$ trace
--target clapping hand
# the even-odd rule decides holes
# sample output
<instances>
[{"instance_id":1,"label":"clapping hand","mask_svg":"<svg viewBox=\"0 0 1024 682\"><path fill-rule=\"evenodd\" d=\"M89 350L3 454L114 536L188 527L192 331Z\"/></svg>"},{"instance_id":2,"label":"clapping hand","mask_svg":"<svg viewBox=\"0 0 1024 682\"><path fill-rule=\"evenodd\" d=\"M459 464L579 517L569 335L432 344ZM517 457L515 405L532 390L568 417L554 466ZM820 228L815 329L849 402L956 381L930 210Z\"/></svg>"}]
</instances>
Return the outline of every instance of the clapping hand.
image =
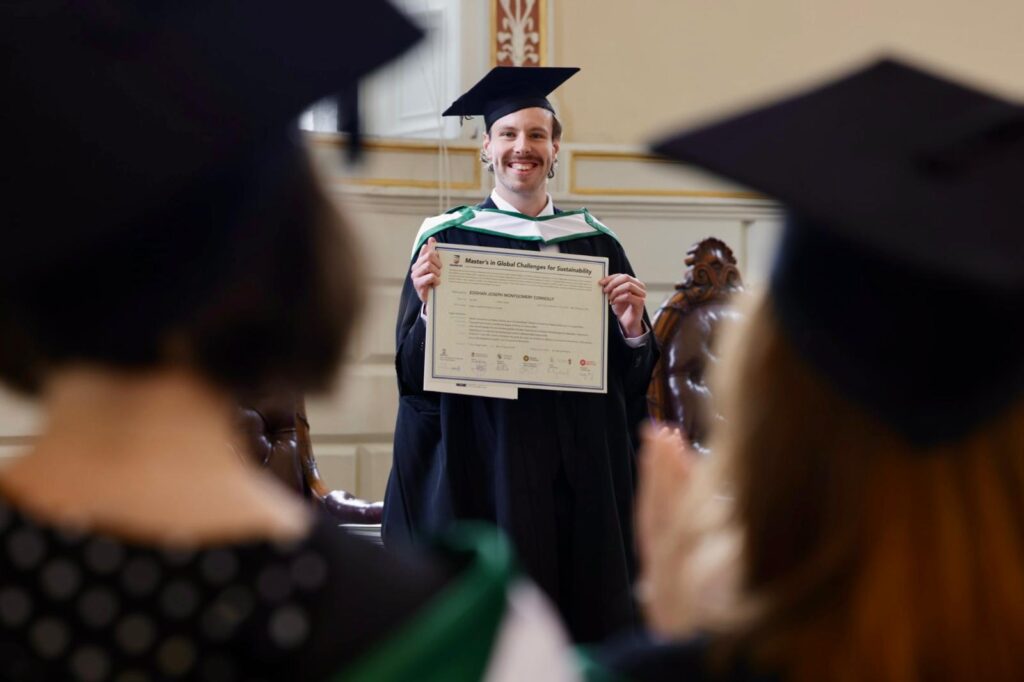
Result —
<instances>
[{"instance_id":1,"label":"clapping hand","mask_svg":"<svg viewBox=\"0 0 1024 682\"><path fill-rule=\"evenodd\" d=\"M656 632L672 633L678 624L681 597L679 579L689 544L679 537L681 507L689 488L698 457L687 445L679 430L660 425L648 424L643 431L643 443L639 456L639 477L636 513L637 543L640 567L639 599L643 607L648 626Z\"/></svg>"}]
</instances>

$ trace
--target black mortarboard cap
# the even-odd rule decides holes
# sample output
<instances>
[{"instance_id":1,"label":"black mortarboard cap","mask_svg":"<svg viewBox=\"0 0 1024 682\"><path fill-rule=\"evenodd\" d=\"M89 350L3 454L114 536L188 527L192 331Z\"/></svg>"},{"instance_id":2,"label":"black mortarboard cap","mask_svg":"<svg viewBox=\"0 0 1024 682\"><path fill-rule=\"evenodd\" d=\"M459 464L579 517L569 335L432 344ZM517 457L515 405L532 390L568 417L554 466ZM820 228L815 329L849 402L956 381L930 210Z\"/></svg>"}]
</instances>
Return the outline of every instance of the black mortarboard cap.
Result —
<instances>
[{"instance_id":1,"label":"black mortarboard cap","mask_svg":"<svg viewBox=\"0 0 1024 682\"><path fill-rule=\"evenodd\" d=\"M884 60L833 83L656 143L655 152L710 170L780 200L789 212L770 283L773 301L784 331L799 353L850 397L921 447L953 441L975 429L1020 396L1024 387L1024 232L1021 227L1024 199L1019 183L1024 174L1024 107L892 60Z\"/></svg>"},{"instance_id":2,"label":"black mortarboard cap","mask_svg":"<svg viewBox=\"0 0 1024 682\"><path fill-rule=\"evenodd\" d=\"M532 107L539 107L554 112L554 108L546 98L549 94L581 69L577 67L515 67L499 66L494 68L443 112L443 116L469 117L483 115L485 120L485 127L489 130L494 121L521 109Z\"/></svg>"},{"instance_id":3,"label":"black mortarboard cap","mask_svg":"<svg viewBox=\"0 0 1024 682\"><path fill-rule=\"evenodd\" d=\"M275 0L96 0L73 2L16 0L0 6L0 53L4 60L2 121L6 170L0 194L0 226L5 264L30 270L42 260L52 262L88 243L134 228L218 170L247 158L259 147L280 147L301 111L320 98L344 91L359 78L405 50L421 37L421 31L385 0L295 0L285 3Z\"/></svg>"},{"instance_id":4,"label":"black mortarboard cap","mask_svg":"<svg viewBox=\"0 0 1024 682\"><path fill-rule=\"evenodd\" d=\"M315 182L295 124L299 114L313 102L343 90L420 39L421 31L385 0L295 0L285 3L278 0L16 0L0 3L0 89L5 100L0 112L4 169L0 183L0 323L22 330L41 357L144 365L169 332L193 322L198 308L229 286L268 275L270 267L291 271L287 282L297 282L307 274L294 256L314 237L307 204L315 199Z\"/></svg>"}]
</instances>

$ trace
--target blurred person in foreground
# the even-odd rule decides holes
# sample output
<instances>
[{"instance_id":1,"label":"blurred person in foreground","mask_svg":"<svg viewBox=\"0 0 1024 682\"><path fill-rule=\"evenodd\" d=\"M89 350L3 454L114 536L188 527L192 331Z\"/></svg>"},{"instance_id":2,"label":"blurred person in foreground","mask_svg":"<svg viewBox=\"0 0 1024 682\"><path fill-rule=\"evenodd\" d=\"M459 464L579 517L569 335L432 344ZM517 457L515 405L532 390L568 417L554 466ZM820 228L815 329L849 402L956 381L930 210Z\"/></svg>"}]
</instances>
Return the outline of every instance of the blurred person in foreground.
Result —
<instances>
[{"instance_id":1,"label":"blurred person in foreground","mask_svg":"<svg viewBox=\"0 0 1024 682\"><path fill-rule=\"evenodd\" d=\"M360 301L351 238L315 177L293 122L316 99L339 91L417 41L421 31L384 1L217 2L6 3L0 11L0 51L3 55L5 162L17 171L5 177L0 200L5 267L0 272L0 374L6 383L42 400L46 424L25 454L0 472L0 678L7 680L477 679L498 678L513 664L540 666L521 675L557 679L566 668L546 664L538 651L560 651L561 629L536 592L513 579L509 550L495 535L462 536L434 559L393 557L344 534L235 453L234 395L277 385L299 390L322 389L334 372Z\"/></svg>"},{"instance_id":2,"label":"blurred person in foreground","mask_svg":"<svg viewBox=\"0 0 1024 682\"><path fill-rule=\"evenodd\" d=\"M1024 166L1024 107L887 59L828 85L665 141L655 150L777 197L787 208L788 218L768 290L722 359L721 393L730 425L716 436L715 459L697 463L676 437L651 430L643 453L639 516L646 614L654 635L610 646L599 658L629 680L1020 680L1024 674L1024 258L1020 180Z\"/></svg>"}]
</instances>

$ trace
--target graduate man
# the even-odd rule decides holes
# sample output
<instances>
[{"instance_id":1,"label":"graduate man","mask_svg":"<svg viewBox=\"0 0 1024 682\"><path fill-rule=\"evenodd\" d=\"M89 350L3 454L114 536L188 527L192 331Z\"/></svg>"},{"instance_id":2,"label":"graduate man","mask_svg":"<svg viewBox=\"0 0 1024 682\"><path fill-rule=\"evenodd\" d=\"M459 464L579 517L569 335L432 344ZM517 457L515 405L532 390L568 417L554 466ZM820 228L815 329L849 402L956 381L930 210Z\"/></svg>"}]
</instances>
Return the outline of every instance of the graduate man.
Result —
<instances>
[{"instance_id":1,"label":"graduate man","mask_svg":"<svg viewBox=\"0 0 1024 682\"><path fill-rule=\"evenodd\" d=\"M554 207L546 186L555 173L562 128L546 96L579 69L496 67L445 111L443 115L484 116L485 126L481 158L496 179L492 194L477 207L456 209L424 222L416 241L398 315L396 368L401 396L394 441L394 461L385 501L383 530L386 543L414 542L458 519L478 519L497 524L509 534L527 571L557 604L576 640L594 641L636 622L632 588L635 561L632 519L636 425L646 416L645 394L657 353L645 311L646 289L634 273L616 236L584 210L564 212ZM600 282L609 304L607 394L520 389L517 401L423 391L425 324L428 293L444 276L434 245L440 242L608 257L610 274Z\"/></svg>"}]
</instances>

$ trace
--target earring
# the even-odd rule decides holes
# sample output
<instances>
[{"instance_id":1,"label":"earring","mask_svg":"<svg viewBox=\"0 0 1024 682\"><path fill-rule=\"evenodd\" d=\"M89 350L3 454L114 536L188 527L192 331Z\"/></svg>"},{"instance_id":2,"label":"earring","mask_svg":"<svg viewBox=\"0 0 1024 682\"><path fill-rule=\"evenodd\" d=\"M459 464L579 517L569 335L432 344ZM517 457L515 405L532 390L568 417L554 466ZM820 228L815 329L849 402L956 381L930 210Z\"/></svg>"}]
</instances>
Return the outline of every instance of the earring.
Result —
<instances>
[{"instance_id":1,"label":"earring","mask_svg":"<svg viewBox=\"0 0 1024 682\"><path fill-rule=\"evenodd\" d=\"M547 177L549 179L553 179L555 176L555 169L558 164L558 160L556 156L553 162L551 167L548 172Z\"/></svg>"}]
</instances>

